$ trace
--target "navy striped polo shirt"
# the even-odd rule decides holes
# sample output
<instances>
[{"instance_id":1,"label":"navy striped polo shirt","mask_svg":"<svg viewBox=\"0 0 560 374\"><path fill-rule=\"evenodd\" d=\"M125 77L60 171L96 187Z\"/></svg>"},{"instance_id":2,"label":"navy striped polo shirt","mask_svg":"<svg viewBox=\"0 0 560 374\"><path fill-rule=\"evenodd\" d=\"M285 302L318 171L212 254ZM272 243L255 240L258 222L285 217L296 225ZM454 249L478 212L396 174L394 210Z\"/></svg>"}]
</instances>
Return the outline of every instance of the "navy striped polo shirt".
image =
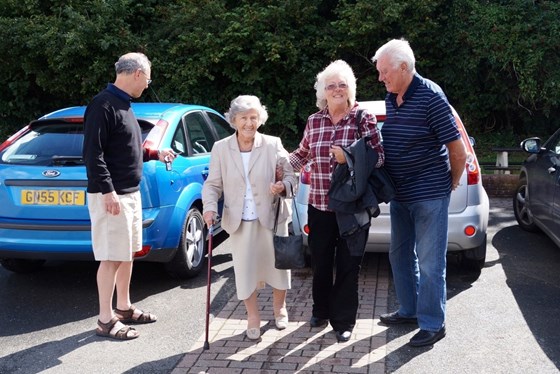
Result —
<instances>
[{"instance_id":1,"label":"navy striped polo shirt","mask_svg":"<svg viewBox=\"0 0 560 374\"><path fill-rule=\"evenodd\" d=\"M441 88L434 82L415 74L411 83L404 96L404 101L400 107L396 104L396 94L390 92L386 98L386 119L381 129L385 156L385 167L394 180L398 190L395 200L406 203L444 198L451 193L451 177L448 153L445 144L461 138L447 99Z\"/></svg>"}]
</instances>

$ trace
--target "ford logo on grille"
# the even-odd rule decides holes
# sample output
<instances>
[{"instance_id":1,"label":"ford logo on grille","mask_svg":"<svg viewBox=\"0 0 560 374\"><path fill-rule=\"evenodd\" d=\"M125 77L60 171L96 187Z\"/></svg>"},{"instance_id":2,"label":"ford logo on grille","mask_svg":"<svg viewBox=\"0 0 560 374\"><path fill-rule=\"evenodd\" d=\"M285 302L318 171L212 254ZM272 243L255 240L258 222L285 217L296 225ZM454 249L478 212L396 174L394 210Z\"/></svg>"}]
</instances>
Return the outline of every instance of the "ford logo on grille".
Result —
<instances>
[{"instance_id":1,"label":"ford logo on grille","mask_svg":"<svg viewBox=\"0 0 560 374\"><path fill-rule=\"evenodd\" d=\"M61 174L58 170L46 170L42 172L42 175L48 178L52 178L57 177Z\"/></svg>"}]
</instances>

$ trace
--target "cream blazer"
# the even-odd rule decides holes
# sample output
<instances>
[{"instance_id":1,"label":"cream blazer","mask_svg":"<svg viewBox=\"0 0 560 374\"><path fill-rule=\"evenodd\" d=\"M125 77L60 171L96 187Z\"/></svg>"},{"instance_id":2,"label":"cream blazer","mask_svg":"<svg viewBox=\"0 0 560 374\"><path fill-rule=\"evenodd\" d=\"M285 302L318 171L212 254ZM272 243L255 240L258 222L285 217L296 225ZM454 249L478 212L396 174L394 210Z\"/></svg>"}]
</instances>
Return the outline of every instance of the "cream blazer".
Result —
<instances>
[{"instance_id":1,"label":"cream blazer","mask_svg":"<svg viewBox=\"0 0 560 374\"><path fill-rule=\"evenodd\" d=\"M212 149L208 176L202 188L203 212L211 211L218 212L218 201L223 195L224 201L221 225L224 230L230 234L234 233L240 226L246 188L246 178L240 151L237 140L237 134L232 135L215 143ZM257 131L255 138L248 169L248 178L250 182L257 211L258 219L263 226L273 230L277 198L270 191L270 184L275 182L275 171L277 163L283 167L283 180L286 190L286 198L292 198L292 191L290 184L295 191L297 181L293 169L288 160L288 153L284 148L280 138L262 134ZM286 223L290 214L290 210L284 202L280 211L279 224Z\"/></svg>"}]
</instances>

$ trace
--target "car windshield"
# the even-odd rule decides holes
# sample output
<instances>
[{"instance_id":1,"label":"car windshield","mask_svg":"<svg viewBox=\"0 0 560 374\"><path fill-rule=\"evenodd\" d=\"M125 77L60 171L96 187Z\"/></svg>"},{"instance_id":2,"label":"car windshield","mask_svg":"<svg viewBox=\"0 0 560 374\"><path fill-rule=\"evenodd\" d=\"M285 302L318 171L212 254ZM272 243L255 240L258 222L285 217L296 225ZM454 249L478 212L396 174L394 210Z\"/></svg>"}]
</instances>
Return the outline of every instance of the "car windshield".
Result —
<instances>
[{"instance_id":1,"label":"car windshield","mask_svg":"<svg viewBox=\"0 0 560 374\"><path fill-rule=\"evenodd\" d=\"M82 155L83 141L83 123L63 123L65 122L54 123L50 122L45 124L36 124L31 127L29 131L4 150L0 155L1 162L7 164L48 166L65 165L83 165ZM142 132L144 140L153 125L148 126L142 126Z\"/></svg>"}]
</instances>

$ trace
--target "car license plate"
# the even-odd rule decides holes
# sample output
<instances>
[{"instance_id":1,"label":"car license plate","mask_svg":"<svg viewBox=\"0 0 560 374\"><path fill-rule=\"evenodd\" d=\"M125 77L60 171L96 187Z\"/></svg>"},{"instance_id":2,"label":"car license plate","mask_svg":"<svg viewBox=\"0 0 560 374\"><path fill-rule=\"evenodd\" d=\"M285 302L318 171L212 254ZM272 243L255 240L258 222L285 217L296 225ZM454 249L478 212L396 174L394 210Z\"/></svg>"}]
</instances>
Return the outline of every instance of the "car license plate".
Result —
<instances>
[{"instance_id":1,"label":"car license plate","mask_svg":"<svg viewBox=\"0 0 560 374\"><path fill-rule=\"evenodd\" d=\"M21 190L21 204L26 205L85 205L85 192L76 190Z\"/></svg>"}]
</instances>

